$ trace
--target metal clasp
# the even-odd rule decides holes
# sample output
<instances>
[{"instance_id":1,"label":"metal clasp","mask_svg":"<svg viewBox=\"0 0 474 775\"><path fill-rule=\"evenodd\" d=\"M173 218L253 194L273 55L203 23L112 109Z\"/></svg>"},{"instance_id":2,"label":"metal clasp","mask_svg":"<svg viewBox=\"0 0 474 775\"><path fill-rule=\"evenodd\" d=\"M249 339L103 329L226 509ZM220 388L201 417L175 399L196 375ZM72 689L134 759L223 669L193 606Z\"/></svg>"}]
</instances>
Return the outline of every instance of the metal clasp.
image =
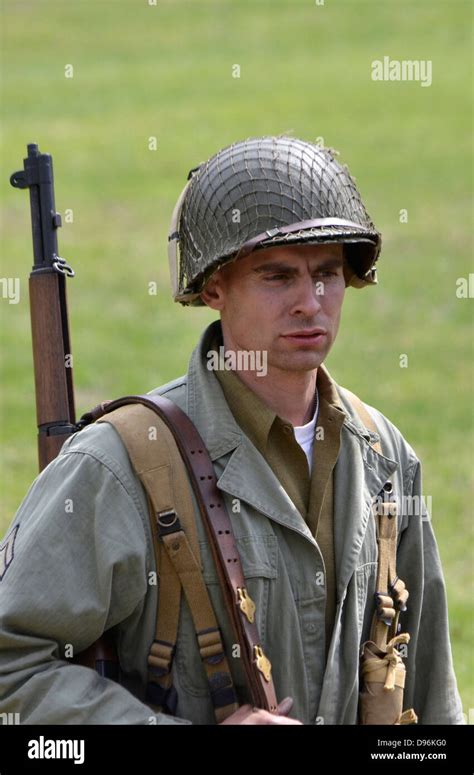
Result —
<instances>
[{"instance_id":1,"label":"metal clasp","mask_svg":"<svg viewBox=\"0 0 474 775\"><path fill-rule=\"evenodd\" d=\"M65 259L61 257L54 254L53 259L53 267L57 272L62 274L66 276L75 277L75 272L66 261Z\"/></svg>"},{"instance_id":2,"label":"metal clasp","mask_svg":"<svg viewBox=\"0 0 474 775\"><path fill-rule=\"evenodd\" d=\"M267 229L266 232L268 238L272 238L276 236L280 233L280 229L277 227L273 227L275 228Z\"/></svg>"},{"instance_id":3,"label":"metal clasp","mask_svg":"<svg viewBox=\"0 0 474 775\"><path fill-rule=\"evenodd\" d=\"M263 674L264 678L269 683L271 679L271 664L270 660L266 657L261 646L256 644L254 647L254 658L256 662L257 669Z\"/></svg>"},{"instance_id":4,"label":"metal clasp","mask_svg":"<svg viewBox=\"0 0 474 775\"><path fill-rule=\"evenodd\" d=\"M253 601L249 596L245 587L241 588L239 587L237 588L238 596L238 604L241 610L247 618L250 623L254 623L254 616L256 607Z\"/></svg>"}]
</instances>

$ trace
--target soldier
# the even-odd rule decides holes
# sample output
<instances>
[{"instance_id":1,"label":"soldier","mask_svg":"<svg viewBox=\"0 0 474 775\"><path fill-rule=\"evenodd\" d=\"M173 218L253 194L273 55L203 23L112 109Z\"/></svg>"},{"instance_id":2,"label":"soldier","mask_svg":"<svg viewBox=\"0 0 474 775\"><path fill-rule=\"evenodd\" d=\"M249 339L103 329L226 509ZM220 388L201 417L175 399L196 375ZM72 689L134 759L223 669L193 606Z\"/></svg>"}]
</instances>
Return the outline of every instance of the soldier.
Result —
<instances>
[{"instance_id":1,"label":"soldier","mask_svg":"<svg viewBox=\"0 0 474 775\"><path fill-rule=\"evenodd\" d=\"M352 178L330 150L288 137L264 137L233 144L193 170L172 216L170 259L174 299L183 304L208 306L220 315L203 333L185 375L151 392L168 398L184 410L204 438L233 527L249 594L255 605L258 626L280 704L276 714L253 707L220 592L219 579L198 509L195 514L203 574L222 636L240 708L223 721L228 724L368 724L359 708L361 646L369 640L376 591L382 622L399 601L403 628L411 637L406 649L405 707L415 710L420 724L463 724L450 647L444 579L432 527L423 502L420 461L397 429L377 409L361 405L333 380L323 364L336 338L345 288L374 285L381 240L363 205ZM146 495L117 431L107 423L91 425L67 440L59 455L35 481L18 511L6 541L0 586L1 640L0 711L19 712L23 723L215 724L214 710L187 602L183 600L172 670L174 712L152 712L145 700L148 652L153 641L159 586L147 583L154 566ZM389 481L395 501L417 503L420 508L397 514L396 578L388 591L377 589L378 537L370 506ZM76 653L88 648L105 630L114 633L124 678L120 685L66 659L68 646ZM65 500L74 502L73 514L65 514ZM395 724L414 720L400 715Z\"/></svg>"}]
</instances>

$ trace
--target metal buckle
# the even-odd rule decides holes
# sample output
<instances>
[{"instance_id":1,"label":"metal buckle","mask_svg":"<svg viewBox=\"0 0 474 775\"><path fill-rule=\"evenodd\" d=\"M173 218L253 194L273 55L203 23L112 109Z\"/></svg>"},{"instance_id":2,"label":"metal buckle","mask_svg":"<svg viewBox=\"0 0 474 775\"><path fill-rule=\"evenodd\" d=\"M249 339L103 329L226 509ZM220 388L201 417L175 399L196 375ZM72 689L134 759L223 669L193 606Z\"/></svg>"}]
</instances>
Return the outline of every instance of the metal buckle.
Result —
<instances>
[{"instance_id":1,"label":"metal buckle","mask_svg":"<svg viewBox=\"0 0 474 775\"><path fill-rule=\"evenodd\" d=\"M264 678L269 683L271 679L271 664L270 660L266 657L261 646L257 644L254 647L254 658L256 662L257 669L263 674Z\"/></svg>"},{"instance_id":2,"label":"metal buckle","mask_svg":"<svg viewBox=\"0 0 474 775\"><path fill-rule=\"evenodd\" d=\"M241 610L244 614L249 622L252 623L254 622L254 616L256 609L255 604L248 594L248 593L245 587L241 588L239 587L237 588L238 598L238 604Z\"/></svg>"},{"instance_id":3,"label":"metal buckle","mask_svg":"<svg viewBox=\"0 0 474 775\"><path fill-rule=\"evenodd\" d=\"M173 510L170 510L157 513L157 523L162 527L167 528L172 526L178 521L178 517L177 513ZM170 518L173 517L171 521L162 521Z\"/></svg>"}]
</instances>

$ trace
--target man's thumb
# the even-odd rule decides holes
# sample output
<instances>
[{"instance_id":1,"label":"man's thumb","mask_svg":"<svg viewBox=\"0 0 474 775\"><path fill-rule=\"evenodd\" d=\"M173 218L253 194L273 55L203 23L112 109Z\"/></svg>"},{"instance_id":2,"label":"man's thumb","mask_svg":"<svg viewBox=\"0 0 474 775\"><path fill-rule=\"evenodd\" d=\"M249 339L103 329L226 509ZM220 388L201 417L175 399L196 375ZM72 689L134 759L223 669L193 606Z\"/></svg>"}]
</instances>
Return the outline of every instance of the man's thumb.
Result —
<instances>
[{"instance_id":1,"label":"man's thumb","mask_svg":"<svg viewBox=\"0 0 474 775\"><path fill-rule=\"evenodd\" d=\"M293 704L293 697L286 697L278 704L277 709L277 714L279 715L286 716L291 711Z\"/></svg>"}]
</instances>

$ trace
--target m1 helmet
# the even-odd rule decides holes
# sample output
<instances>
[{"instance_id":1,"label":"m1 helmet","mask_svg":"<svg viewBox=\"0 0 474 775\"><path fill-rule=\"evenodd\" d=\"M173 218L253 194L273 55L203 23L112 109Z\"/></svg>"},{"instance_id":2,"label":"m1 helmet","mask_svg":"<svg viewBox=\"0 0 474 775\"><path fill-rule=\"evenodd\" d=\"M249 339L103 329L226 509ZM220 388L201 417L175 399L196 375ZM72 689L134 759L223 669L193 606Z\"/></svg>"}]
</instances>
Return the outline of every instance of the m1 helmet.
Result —
<instances>
[{"instance_id":1,"label":"m1 helmet","mask_svg":"<svg viewBox=\"0 0 474 775\"><path fill-rule=\"evenodd\" d=\"M219 268L256 250L283 245L331 243L344 243L346 284L359 288L377 283L375 265L381 250L381 236L370 219L348 168L338 162L332 149L287 136L270 136L245 140L228 146L191 171L174 210L170 228L168 250L174 300L186 305L203 305L200 294L211 275Z\"/></svg>"}]
</instances>

